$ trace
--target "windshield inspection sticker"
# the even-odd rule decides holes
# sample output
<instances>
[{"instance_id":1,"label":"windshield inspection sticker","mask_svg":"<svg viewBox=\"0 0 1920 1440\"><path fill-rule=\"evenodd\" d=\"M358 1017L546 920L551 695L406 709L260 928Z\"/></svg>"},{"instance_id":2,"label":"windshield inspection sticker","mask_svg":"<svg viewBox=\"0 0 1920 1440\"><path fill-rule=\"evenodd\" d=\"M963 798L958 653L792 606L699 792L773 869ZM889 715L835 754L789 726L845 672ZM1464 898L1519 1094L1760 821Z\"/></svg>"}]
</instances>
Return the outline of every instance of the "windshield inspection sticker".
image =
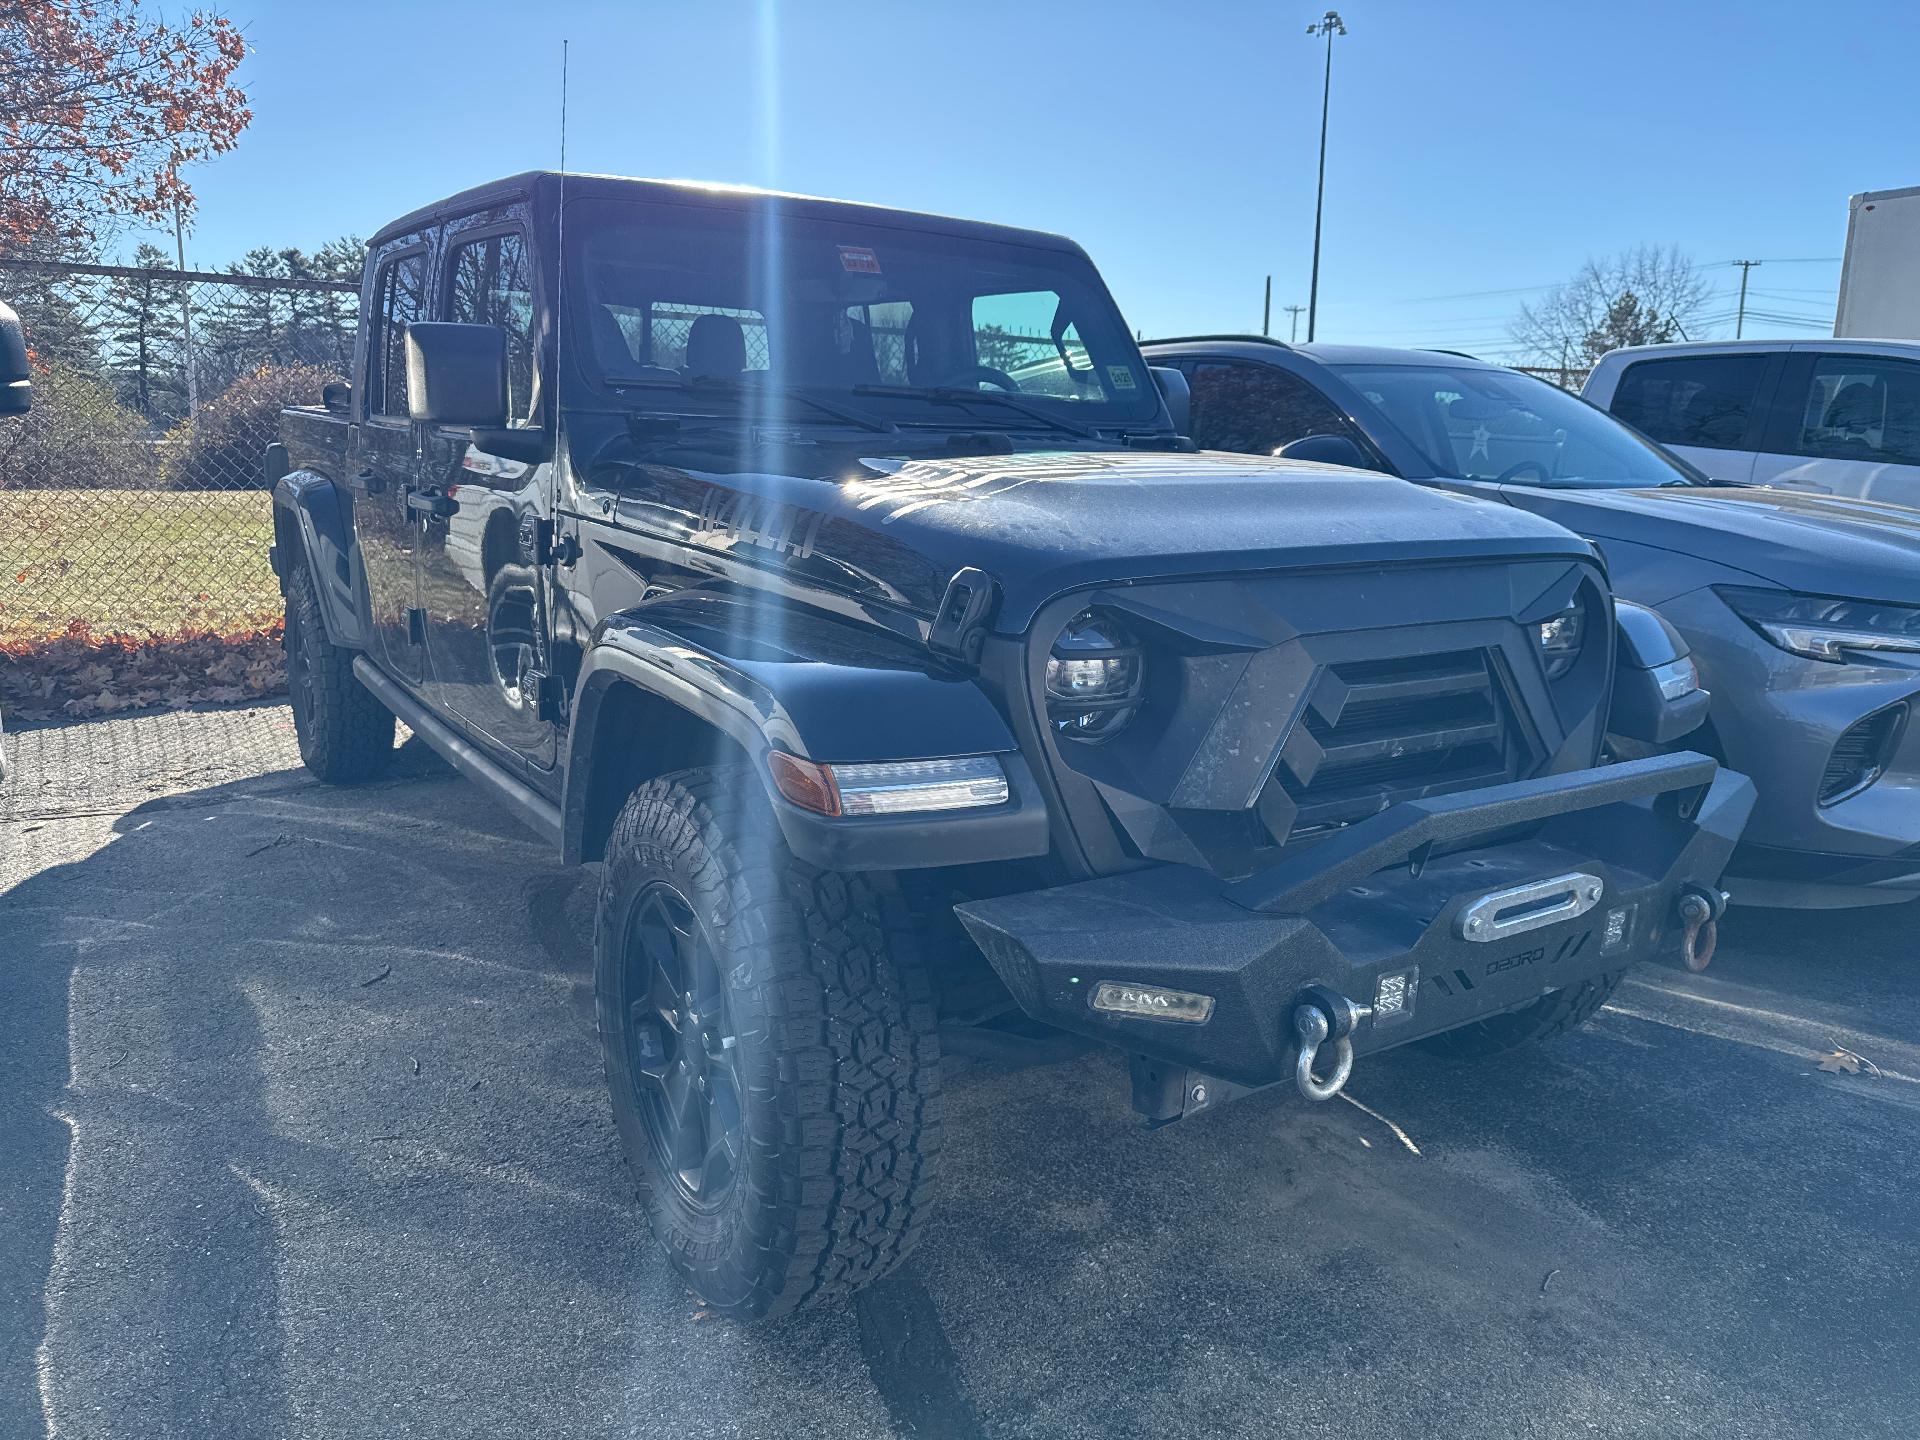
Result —
<instances>
[{"instance_id":1,"label":"windshield inspection sticker","mask_svg":"<svg viewBox=\"0 0 1920 1440\"><path fill-rule=\"evenodd\" d=\"M868 247L838 246L838 252L843 270L850 273L878 275L883 272L874 250Z\"/></svg>"},{"instance_id":2,"label":"windshield inspection sticker","mask_svg":"<svg viewBox=\"0 0 1920 1440\"><path fill-rule=\"evenodd\" d=\"M1135 378L1129 366L1117 364L1107 366L1110 379L1116 389L1132 390L1137 388Z\"/></svg>"}]
</instances>

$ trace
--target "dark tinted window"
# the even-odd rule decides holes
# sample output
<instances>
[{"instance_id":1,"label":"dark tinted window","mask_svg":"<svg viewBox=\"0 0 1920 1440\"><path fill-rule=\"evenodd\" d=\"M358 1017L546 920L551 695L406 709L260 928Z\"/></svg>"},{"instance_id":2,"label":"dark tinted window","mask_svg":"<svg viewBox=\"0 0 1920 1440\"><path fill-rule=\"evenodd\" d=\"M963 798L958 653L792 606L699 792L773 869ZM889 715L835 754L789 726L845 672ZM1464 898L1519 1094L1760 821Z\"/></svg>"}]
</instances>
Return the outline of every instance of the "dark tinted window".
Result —
<instances>
[{"instance_id":1,"label":"dark tinted window","mask_svg":"<svg viewBox=\"0 0 1920 1440\"><path fill-rule=\"evenodd\" d=\"M1801 398L1796 453L1814 457L1920 465L1920 365L1897 360L1825 354L1815 360L1807 393Z\"/></svg>"},{"instance_id":2,"label":"dark tinted window","mask_svg":"<svg viewBox=\"0 0 1920 1440\"><path fill-rule=\"evenodd\" d=\"M1769 359L1764 354L1704 355L1640 361L1627 366L1611 403L1611 413L1661 443L1719 448L1741 448L1745 443L1749 421Z\"/></svg>"},{"instance_id":3,"label":"dark tinted window","mask_svg":"<svg viewBox=\"0 0 1920 1440\"><path fill-rule=\"evenodd\" d=\"M1210 362L1188 367L1191 392L1193 438L1201 448L1267 454L1292 441L1311 435L1336 434L1357 438L1340 413L1313 386L1291 373L1266 365Z\"/></svg>"},{"instance_id":4,"label":"dark tinted window","mask_svg":"<svg viewBox=\"0 0 1920 1440\"><path fill-rule=\"evenodd\" d=\"M426 253L418 251L385 261L380 271L376 291L376 330L369 348L368 413L404 417L408 414L405 355L405 326L424 317L427 269Z\"/></svg>"},{"instance_id":5,"label":"dark tinted window","mask_svg":"<svg viewBox=\"0 0 1920 1440\"><path fill-rule=\"evenodd\" d=\"M509 416L516 419L530 419L534 362L532 279L525 241L517 231L488 235L460 244L451 254L446 318L457 322L493 324L502 328L507 336Z\"/></svg>"}]
</instances>

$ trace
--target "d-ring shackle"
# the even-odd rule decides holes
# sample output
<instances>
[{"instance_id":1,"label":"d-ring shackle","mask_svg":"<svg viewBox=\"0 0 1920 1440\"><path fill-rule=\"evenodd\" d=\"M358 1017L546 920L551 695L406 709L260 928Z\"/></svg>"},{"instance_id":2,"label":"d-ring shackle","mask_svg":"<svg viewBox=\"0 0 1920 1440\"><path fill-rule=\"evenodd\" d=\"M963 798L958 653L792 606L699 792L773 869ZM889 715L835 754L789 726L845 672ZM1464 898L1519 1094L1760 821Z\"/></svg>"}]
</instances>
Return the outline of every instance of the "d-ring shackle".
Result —
<instances>
[{"instance_id":1,"label":"d-ring shackle","mask_svg":"<svg viewBox=\"0 0 1920 1440\"><path fill-rule=\"evenodd\" d=\"M1294 1027L1300 1042L1295 1067L1296 1087L1304 1099L1325 1102L1341 1092L1351 1075L1354 1059L1351 1037L1343 1034L1334 1042L1335 1064L1332 1075L1324 1081L1316 1077L1314 1070L1320 1046L1328 1040L1331 1030L1329 1018L1318 1004L1306 1000L1295 1007L1293 1018Z\"/></svg>"}]
</instances>

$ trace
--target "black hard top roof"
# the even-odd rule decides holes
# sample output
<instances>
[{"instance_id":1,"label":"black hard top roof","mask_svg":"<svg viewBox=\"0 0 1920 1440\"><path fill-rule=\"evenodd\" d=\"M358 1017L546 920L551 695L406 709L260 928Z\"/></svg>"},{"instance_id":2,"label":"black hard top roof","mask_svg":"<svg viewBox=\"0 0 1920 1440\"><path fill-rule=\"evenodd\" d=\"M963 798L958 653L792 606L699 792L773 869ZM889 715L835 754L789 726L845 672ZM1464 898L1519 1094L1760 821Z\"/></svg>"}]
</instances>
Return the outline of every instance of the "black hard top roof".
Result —
<instances>
[{"instance_id":1,"label":"black hard top roof","mask_svg":"<svg viewBox=\"0 0 1920 1440\"><path fill-rule=\"evenodd\" d=\"M732 209L771 207L790 214L821 218L851 214L864 223L887 225L1081 253L1077 244L1058 234L854 202L706 182L647 179L568 172L563 177L568 200L587 195ZM563 176L555 171L530 171L477 185L406 214L381 227L368 243L373 247L390 238L493 203L537 196L545 206L556 202Z\"/></svg>"}]
</instances>

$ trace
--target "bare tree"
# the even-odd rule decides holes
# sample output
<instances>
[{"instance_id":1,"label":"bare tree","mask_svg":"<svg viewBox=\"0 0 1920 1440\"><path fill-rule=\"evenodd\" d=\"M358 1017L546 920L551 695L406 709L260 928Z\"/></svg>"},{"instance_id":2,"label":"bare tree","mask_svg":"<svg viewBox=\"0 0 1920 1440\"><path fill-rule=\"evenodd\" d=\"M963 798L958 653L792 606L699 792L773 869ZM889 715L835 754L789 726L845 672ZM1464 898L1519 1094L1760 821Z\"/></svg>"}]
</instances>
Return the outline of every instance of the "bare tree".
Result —
<instances>
[{"instance_id":1,"label":"bare tree","mask_svg":"<svg viewBox=\"0 0 1920 1440\"><path fill-rule=\"evenodd\" d=\"M1571 280L1548 291L1537 303L1523 304L1508 329L1518 348L1539 365L1587 368L1605 352L1624 345L1657 343L1686 338L1706 308L1711 285L1678 247L1641 246L1603 259L1587 261Z\"/></svg>"}]
</instances>

